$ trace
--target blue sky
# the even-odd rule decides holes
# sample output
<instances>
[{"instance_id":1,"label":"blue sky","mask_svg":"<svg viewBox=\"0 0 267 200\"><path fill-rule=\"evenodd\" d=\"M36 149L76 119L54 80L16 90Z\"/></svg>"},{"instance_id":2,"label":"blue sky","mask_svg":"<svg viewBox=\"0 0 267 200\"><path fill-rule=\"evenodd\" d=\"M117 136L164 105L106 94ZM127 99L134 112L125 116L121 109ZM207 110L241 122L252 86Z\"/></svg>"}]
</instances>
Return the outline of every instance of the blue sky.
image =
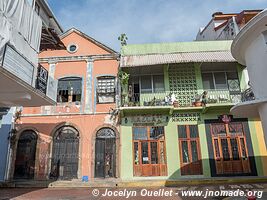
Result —
<instances>
[{"instance_id":1,"label":"blue sky","mask_svg":"<svg viewBox=\"0 0 267 200\"><path fill-rule=\"evenodd\" d=\"M226 13L240 12L245 9L263 9L267 7L267 0L47 0L61 25L66 30L72 27L76 27L90 36L116 50L119 50L119 45L118 36L122 33L126 33L129 39L127 43L131 44L144 43L190 41L194 40L199 28L205 26L211 18L212 13L219 11Z\"/></svg>"}]
</instances>

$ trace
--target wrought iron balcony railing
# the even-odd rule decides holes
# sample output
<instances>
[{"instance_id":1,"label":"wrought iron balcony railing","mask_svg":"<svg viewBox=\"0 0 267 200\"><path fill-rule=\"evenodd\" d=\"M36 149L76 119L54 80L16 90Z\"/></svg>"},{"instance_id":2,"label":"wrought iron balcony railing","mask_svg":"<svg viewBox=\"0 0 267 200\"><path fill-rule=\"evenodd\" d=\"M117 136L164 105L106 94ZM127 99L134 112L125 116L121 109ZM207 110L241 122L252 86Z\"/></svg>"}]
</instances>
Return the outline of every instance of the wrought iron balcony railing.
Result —
<instances>
[{"instance_id":1,"label":"wrought iron balcony railing","mask_svg":"<svg viewBox=\"0 0 267 200\"><path fill-rule=\"evenodd\" d=\"M255 100L255 96L251 88L247 88L249 89L244 90L244 92L242 92L242 102Z\"/></svg>"},{"instance_id":2,"label":"wrought iron balcony railing","mask_svg":"<svg viewBox=\"0 0 267 200\"><path fill-rule=\"evenodd\" d=\"M228 90L205 90L206 92L204 96L203 97L204 92L199 90L199 94L194 96L190 96L189 98L185 98L185 94L179 95L179 92L174 92L168 91L153 93L137 93L133 94L130 96L128 96L128 100L121 106L127 107L138 106L173 106L171 105L182 107L186 107L195 106L194 102L197 101L202 102L204 107L205 104L221 104L225 103L236 104L242 101L242 93L239 91L232 92ZM173 98L170 96L173 92L175 96L175 103L173 103ZM197 96L199 96L199 99L197 99ZM189 101L187 102L184 101Z\"/></svg>"}]
</instances>

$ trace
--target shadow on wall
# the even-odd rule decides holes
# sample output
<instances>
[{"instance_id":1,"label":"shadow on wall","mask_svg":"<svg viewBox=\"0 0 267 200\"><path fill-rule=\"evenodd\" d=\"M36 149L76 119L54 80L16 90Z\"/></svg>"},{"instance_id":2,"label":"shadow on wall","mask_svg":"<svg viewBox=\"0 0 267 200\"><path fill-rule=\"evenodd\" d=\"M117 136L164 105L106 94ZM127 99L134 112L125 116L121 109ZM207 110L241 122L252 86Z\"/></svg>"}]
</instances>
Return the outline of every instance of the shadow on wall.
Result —
<instances>
[{"instance_id":1,"label":"shadow on wall","mask_svg":"<svg viewBox=\"0 0 267 200\"><path fill-rule=\"evenodd\" d=\"M23 179L33 180L33 176L35 180L48 180L47 184L48 184L59 179L64 180L70 180L77 179L78 174L80 137L78 131L73 124L65 122L61 123L46 123L24 124L18 130L20 134L15 136L12 147L14 153L10 172L14 174L13 180L14 179L18 180ZM23 152L27 152L28 156L24 156ZM41 135L37 132L46 133ZM32 134L36 137L31 137ZM52 154L52 160L50 161ZM48 185L44 185L45 188Z\"/></svg>"},{"instance_id":2,"label":"shadow on wall","mask_svg":"<svg viewBox=\"0 0 267 200\"><path fill-rule=\"evenodd\" d=\"M258 157L253 156L249 156L249 157L237 160L209 159L198 160L198 161L188 164L186 164L172 173L166 181L165 186L173 186L176 184L175 181L185 181L185 184L189 183L194 180L209 179L214 179L226 177L232 178L231 182L237 181L238 183L239 179L234 178L241 177L253 177L258 176L258 172L256 166L256 162L260 164L262 169L265 166L263 161L267 162L267 157L257 156ZM204 167L205 166L210 166L210 169L203 168L203 163L205 163ZM207 184L209 183L207 180ZM259 173L262 174L263 172ZM209 174L210 171L210 176Z\"/></svg>"},{"instance_id":3,"label":"shadow on wall","mask_svg":"<svg viewBox=\"0 0 267 200\"><path fill-rule=\"evenodd\" d=\"M0 153L1 151L0 158L0 181L3 181L5 178L5 172L7 165L7 156L8 152L9 138L9 134L11 129L11 125L7 124L5 124L1 126L0 131Z\"/></svg>"}]
</instances>

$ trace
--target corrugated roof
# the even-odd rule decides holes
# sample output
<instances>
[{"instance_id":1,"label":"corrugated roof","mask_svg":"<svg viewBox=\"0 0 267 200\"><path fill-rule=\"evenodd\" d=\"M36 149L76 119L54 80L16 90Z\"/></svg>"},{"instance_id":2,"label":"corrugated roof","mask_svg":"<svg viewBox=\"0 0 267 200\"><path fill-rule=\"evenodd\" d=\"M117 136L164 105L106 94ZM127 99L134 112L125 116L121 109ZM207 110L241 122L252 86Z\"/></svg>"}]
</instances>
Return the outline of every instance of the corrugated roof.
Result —
<instances>
[{"instance_id":1,"label":"corrugated roof","mask_svg":"<svg viewBox=\"0 0 267 200\"><path fill-rule=\"evenodd\" d=\"M122 56L135 55L139 55L160 54L178 53L195 52L205 52L230 51L230 49L232 41L226 40L228 41L199 41L187 42L165 43L143 44L136 44L123 46L121 50L121 54Z\"/></svg>"},{"instance_id":2,"label":"corrugated roof","mask_svg":"<svg viewBox=\"0 0 267 200\"><path fill-rule=\"evenodd\" d=\"M145 66L162 64L181 63L202 62L236 62L236 61L232 56L231 52L229 51L221 51L219 52L198 52L182 53L160 54L144 55L140 55L122 56L121 59L121 67L126 67Z\"/></svg>"}]
</instances>

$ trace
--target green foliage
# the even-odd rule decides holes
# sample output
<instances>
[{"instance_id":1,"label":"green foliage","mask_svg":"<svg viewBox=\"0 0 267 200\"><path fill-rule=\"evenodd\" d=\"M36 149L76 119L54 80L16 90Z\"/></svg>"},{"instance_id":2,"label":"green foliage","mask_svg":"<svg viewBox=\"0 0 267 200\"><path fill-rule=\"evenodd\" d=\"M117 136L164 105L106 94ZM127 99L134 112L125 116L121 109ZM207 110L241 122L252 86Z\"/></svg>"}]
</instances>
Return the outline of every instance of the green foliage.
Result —
<instances>
[{"instance_id":1,"label":"green foliage","mask_svg":"<svg viewBox=\"0 0 267 200\"><path fill-rule=\"evenodd\" d=\"M121 43L121 46L123 46L127 45L127 42L128 38L125 33L122 33L118 38L118 39Z\"/></svg>"},{"instance_id":2,"label":"green foliage","mask_svg":"<svg viewBox=\"0 0 267 200\"><path fill-rule=\"evenodd\" d=\"M127 73L121 70L119 70L118 75L119 78L122 85L128 85L128 81L129 81L130 74Z\"/></svg>"}]
</instances>

